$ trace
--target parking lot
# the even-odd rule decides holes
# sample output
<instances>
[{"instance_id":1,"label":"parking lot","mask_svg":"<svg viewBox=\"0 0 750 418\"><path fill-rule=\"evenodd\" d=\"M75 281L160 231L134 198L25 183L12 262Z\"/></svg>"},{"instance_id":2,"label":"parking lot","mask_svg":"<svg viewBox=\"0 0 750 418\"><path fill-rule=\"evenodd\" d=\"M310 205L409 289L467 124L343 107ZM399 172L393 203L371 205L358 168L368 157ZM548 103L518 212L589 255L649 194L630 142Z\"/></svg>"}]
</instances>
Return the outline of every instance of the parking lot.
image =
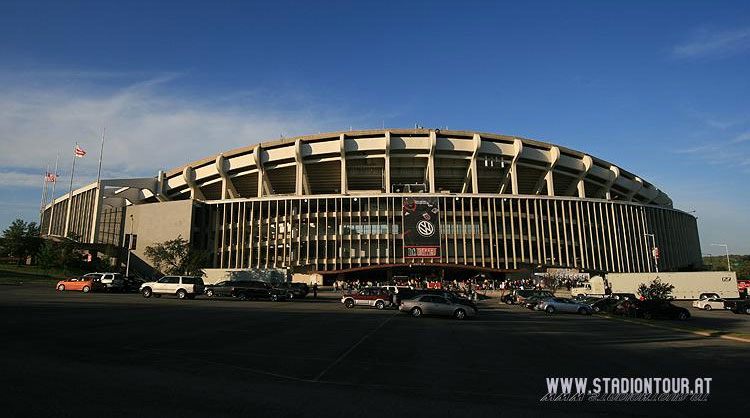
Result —
<instances>
[{"instance_id":1,"label":"parking lot","mask_svg":"<svg viewBox=\"0 0 750 418\"><path fill-rule=\"evenodd\" d=\"M178 300L173 298L145 299L136 294L60 293L46 285L0 286L0 323L3 331L1 383L5 416L286 416L540 416L640 416L657 413L662 416L712 416L735 409L744 400L747 362L750 358L750 342L720 339L718 335L750 335L750 316L692 310L693 318L686 322L611 319L603 316L549 315L499 303L494 299L480 302L480 317L464 321L439 318L413 318L393 310L345 309L332 292L292 302L242 302L234 300ZM708 402L657 403L569 402L542 403L538 400L546 393L546 377L610 377L713 377L712 393ZM697 335L690 330L715 330L709 336Z\"/></svg>"}]
</instances>

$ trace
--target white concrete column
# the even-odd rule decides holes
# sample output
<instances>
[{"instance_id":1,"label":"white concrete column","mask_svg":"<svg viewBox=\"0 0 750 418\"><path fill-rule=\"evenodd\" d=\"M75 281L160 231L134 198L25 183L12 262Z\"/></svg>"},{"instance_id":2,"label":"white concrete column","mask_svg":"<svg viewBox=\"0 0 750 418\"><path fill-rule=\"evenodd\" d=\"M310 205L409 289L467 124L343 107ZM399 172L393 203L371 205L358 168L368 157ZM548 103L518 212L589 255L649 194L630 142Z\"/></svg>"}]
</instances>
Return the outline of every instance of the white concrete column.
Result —
<instances>
[{"instance_id":1,"label":"white concrete column","mask_svg":"<svg viewBox=\"0 0 750 418\"><path fill-rule=\"evenodd\" d=\"M88 243L96 244L96 238L98 233L99 227L99 220L101 209L101 205L100 205L102 198L100 190L101 188L101 181L99 181L96 188L93 191L94 195L92 215L91 226L90 225L91 235Z\"/></svg>"},{"instance_id":2,"label":"white concrete column","mask_svg":"<svg viewBox=\"0 0 750 418\"><path fill-rule=\"evenodd\" d=\"M258 185L257 196L260 197L271 194L271 188L267 177L265 171L262 160L262 148L259 143L254 149L252 155L253 161L256 167L257 172L258 176Z\"/></svg>"},{"instance_id":3,"label":"white concrete column","mask_svg":"<svg viewBox=\"0 0 750 418\"><path fill-rule=\"evenodd\" d=\"M302 156L301 145L301 140L298 138L295 142L295 151L296 173L295 192L297 195L310 194L310 189Z\"/></svg>"},{"instance_id":4,"label":"white concrete column","mask_svg":"<svg viewBox=\"0 0 750 418\"><path fill-rule=\"evenodd\" d=\"M201 190L198 186L196 182L196 178L195 171L192 167L186 166L183 171L183 176L184 180L190 189L191 191L191 199L205 200L205 197Z\"/></svg>"},{"instance_id":5,"label":"white concrete column","mask_svg":"<svg viewBox=\"0 0 750 418\"><path fill-rule=\"evenodd\" d=\"M238 198L239 194L232 181L228 173L228 162L224 156L221 154L216 157L215 163L215 167L218 173L222 180L222 199L233 198Z\"/></svg>"},{"instance_id":6,"label":"white concrete column","mask_svg":"<svg viewBox=\"0 0 750 418\"><path fill-rule=\"evenodd\" d=\"M610 169L610 177L605 187L605 197L607 200L611 200L611 195L610 191L612 186L616 181L619 178L620 174L619 168L615 166L610 166L609 171Z\"/></svg>"},{"instance_id":7,"label":"white concrete column","mask_svg":"<svg viewBox=\"0 0 750 418\"><path fill-rule=\"evenodd\" d=\"M553 177L553 171L555 167L559 161L560 157L560 149L556 146L552 146L549 152L548 157L548 164L547 169L545 173L537 182L534 188L534 192L533 193L538 195L541 191L542 188L546 183L547 193L548 196L555 196L554 184Z\"/></svg>"},{"instance_id":8,"label":"white concrete column","mask_svg":"<svg viewBox=\"0 0 750 418\"><path fill-rule=\"evenodd\" d=\"M635 177L635 182L636 182L638 186L630 191L628 195L628 199L629 201L633 201L634 197L643 189L644 185L644 184L643 180L638 177Z\"/></svg>"},{"instance_id":9,"label":"white concrete column","mask_svg":"<svg viewBox=\"0 0 750 418\"><path fill-rule=\"evenodd\" d=\"M385 135L385 144L384 167L384 179L385 193L392 193L391 187L390 164L391 132L386 130Z\"/></svg>"},{"instance_id":10,"label":"white concrete column","mask_svg":"<svg viewBox=\"0 0 750 418\"><path fill-rule=\"evenodd\" d=\"M154 192L156 198L161 202L169 201L170 200L166 193L166 174L163 170L159 170L157 178L156 186L156 190Z\"/></svg>"},{"instance_id":11,"label":"white concrete column","mask_svg":"<svg viewBox=\"0 0 750 418\"><path fill-rule=\"evenodd\" d=\"M518 194L518 186L517 165L517 161L521 154L523 150L523 144L521 140L515 138L513 145L514 154L511 161L511 165L504 179L501 184L500 194L506 194L508 187L508 183L510 183L511 193L514 194Z\"/></svg>"},{"instance_id":12,"label":"white concrete column","mask_svg":"<svg viewBox=\"0 0 750 418\"><path fill-rule=\"evenodd\" d=\"M577 183L577 189L579 198L585 198L586 196L584 179L589 172L593 166L593 160L589 155L585 155L582 161L584 166L584 170L582 174Z\"/></svg>"},{"instance_id":13,"label":"white concrete column","mask_svg":"<svg viewBox=\"0 0 750 418\"><path fill-rule=\"evenodd\" d=\"M428 189L430 193L435 193L435 161L436 139L436 131L431 130L429 134L430 138L430 145L428 161L427 168L427 181L429 184Z\"/></svg>"},{"instance_id":14,"label":"white concrete column","mask_svg":"<svg viewBox=\"0 0 750 418\"><path fill-rule=\"evenodd\" d=\"M346 161L345 136L346 135L341 132L339 142L340 147L341 175L341 179L340 194L348 194L348 183Z\"/></svg>"}]
</instances>

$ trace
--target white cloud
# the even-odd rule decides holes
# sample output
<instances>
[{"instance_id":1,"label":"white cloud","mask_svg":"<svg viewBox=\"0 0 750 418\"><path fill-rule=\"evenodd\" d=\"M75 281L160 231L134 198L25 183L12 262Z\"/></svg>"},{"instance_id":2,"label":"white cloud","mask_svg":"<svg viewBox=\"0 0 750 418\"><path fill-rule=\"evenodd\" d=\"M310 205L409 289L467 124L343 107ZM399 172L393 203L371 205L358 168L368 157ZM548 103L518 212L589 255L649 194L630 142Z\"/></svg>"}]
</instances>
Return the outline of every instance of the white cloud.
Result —
<instances>
[{"instance_id":1,"label":"white cloud","mask_svg":"<svg viewBox=\"0 0 750 418\"><path fill-rule=\"evenodd\" d=\"M41 187L43 178L42 170L35 174L31 174L20 170L16 171L12 169L2 169L0 172L0 187Z\"/></svg>"},{"instance_id":2,"label":"white cloud","mask_svg":"<svg viewBox=\"0 0 750 418\"><path fill-rule=\"evenodd\" d=\"M741 28L741 29L717 31L701 30L689 41L674 47L672 52L675 57L680 58L691 59L709 57L721 57L730 55L741 52L750 48L750 28Z\"/></svg>"},{"instance_id":3,"label":"white cloud","mask_svg":"<svg viewBox=\"0 0 750 418\"><path fill-rule=\"evenodd\" d=\"M165 84L173 81L176 75L169 74L122 87L105 90L87 88L78 84L74 88L52 87L47 82L40 86L17 85L13 80L0 80L0 169L4 178L0 184L36 186L42 181L36 173L47 163L54 164L56 154L60 153L60 167L64 177L69 171L74 141L78 141L88 152L86 158L77 161L76 176L88 177L88 181L77 180L76 184L92 181L96 175L101 129L106 126L107 136L104 154L103 177L152 176L160 169L167 169L226 150L277 137L340 129L350 123L333 111L308 103L300 103L297 97L289 98L292 111L277 110L276 99L261 101L261 94L234 100L224 97L194 98L164 94ZM232 99L241 97L236 93L232 93Z\"/></svg>"},{"instance_id":4,"label":"white cloud","mask_svg":"<svg viewBox=\"0 0 750 418\"><path fill-rule=\"evenodd\" d=\"M750 141L750 131L748 131L740 134L735 137L732 141L732 143L738 143L743 142Z\"/></svg>"}]
</instances>

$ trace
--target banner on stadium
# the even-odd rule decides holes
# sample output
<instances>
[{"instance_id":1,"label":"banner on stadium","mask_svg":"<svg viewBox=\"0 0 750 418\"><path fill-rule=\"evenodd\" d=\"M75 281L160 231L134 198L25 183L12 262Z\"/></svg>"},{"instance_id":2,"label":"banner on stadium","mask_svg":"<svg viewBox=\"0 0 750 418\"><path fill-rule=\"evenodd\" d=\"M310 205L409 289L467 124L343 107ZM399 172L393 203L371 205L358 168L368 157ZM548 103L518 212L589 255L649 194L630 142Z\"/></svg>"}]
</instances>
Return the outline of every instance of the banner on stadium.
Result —
<instances>
[{"instance_id":1,"label":"banner on stadium","mask_svg":"<svg viewBox=\"0 0 750 418\"><path fill-rule=\"evenodd\" d=\"M404 197L402 200L402 210L404 245L404 254L405 258L440 258L440 242L439 223L440 217L437 198L427 197Z\"/></svg>"}]
</instances>

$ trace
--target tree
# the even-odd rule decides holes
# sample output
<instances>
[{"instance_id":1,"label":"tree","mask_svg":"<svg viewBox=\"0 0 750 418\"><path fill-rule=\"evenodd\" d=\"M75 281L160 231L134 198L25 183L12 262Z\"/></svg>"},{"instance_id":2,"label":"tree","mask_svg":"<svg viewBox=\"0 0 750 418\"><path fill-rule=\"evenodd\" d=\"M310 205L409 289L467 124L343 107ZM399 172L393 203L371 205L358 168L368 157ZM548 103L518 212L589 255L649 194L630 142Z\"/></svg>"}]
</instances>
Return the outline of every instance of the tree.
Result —
<instances>
[{"instance_id":1,"label":"tree","mask_svg":"<svg viewBox=\"0 0 750 418\"><path fill-rule=\"evenodd\" d=\"M671 293L674 288L674 286L668 283L664 282L657 278L649 284L641 283L638 288L638 292L644 299L649 300L660 300L671 299Z\"/></svg>"},{"instance_id":2,"label":"tree","mask_svg":"<svg viewBox=\"0 0 750 418\"><path fill-rule=\"evenodd\" d=\"M15 219L12 223L3 233L3 251L5 255L17 258L19 266L27 256L36 254L41 245L41 238L39 237L40 229L38 225L34 222L27 223L21 219Z\"/></svg>"},{"instance_id":3,"label":"tree","mask_svg":"<svg viewBox=\"0 0 750 418\"><path fill-rule=\"evenodd\" d=\"M207 257L205 252L192 248L189 242L179 236L175 239L157 243L152 246L145 247L145 254L153 263L155 268L159 271L165 274L178 275L202 275L202 268Z\"/></svg>"},{"instance_id":4,"label":"tree","mask_svg":"<svg viewBox=\"0 0 750 418\"><path fill-rule=\"evenodd\" d=\"M58 242L46 240L42 243L36 253L37 262L42 269L49 270L57 268L62 268L65 273L69 269L78 270L89 270L92 266L84 261L83 245L72 239L66 239Z\"/></svg>"},{"instance_id":5,"label":"tree","mask_svg":"<svg viewBox=\"0 0 750 418\"><path fill-rule=\"evenodd\" d=\"M56 247L53 242L49 241L45 241L41 246L37 254L37 261L40 267L45 270L49 270L56 267L60 265L60 251Z\"/></svg>"}]
</instances>

